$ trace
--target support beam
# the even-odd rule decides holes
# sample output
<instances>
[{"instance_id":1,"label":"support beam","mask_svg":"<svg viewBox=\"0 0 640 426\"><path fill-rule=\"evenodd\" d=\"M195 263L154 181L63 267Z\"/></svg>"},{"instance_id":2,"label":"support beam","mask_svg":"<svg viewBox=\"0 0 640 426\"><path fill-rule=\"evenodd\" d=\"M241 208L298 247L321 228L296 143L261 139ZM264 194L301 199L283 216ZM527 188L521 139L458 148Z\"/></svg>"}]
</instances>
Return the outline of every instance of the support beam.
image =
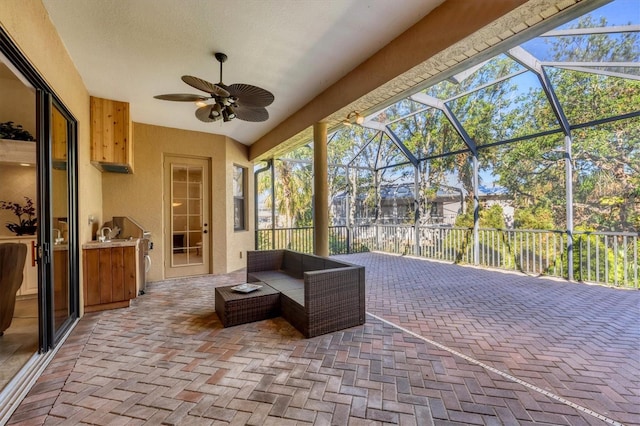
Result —
<instances>
[{"instance_id":1,"label":"support beam","mask_svg":"<svg viewBox=\"0 0 640 426\"><path fill-rule=\"evenodd\" d=\"M388 127L385 131L386 134L399 149L414 167L418 167L418 163L419 163L417 159L395 133Z\"/></svg>"},{"instance_id":2,"label":"support beam","mask_svg":"<svg viewBox=\"0 0 640 426\"><path fill-rule=\"evenodd\" d=\"M573 241L573 190L572 183L573 175L572 152L572 140L571 136L565 136L565 157L566 189L566 200L567 252L568 280L573 282L573 248L574 250Z\"/></svg>"},{"instance_id":3,"label":"support beam","mask_svg":"<svg viewBox=\"0 0 640 426\"><path fill-rule=\"evenodd\" d=\"M558 121L565 135L570 136L570 125L561 105L554 91L550 81L541 63L531 54L520 46L508 50L507 55L524 66L537 75L543 90Z\"/></svg>"},{"instance_id":4,"label":"support beam","mask_svg":"<svg viewBox=\"0 0 640 426\"><path fill-rule=\"evenodd\" d=\"M420 179L420 175L419 166L416 166L414 170L414 253L415 257L420 255L420 216L419 201Z\"/></svg>"},{"instance_id":5,"label":"support beam","mask_svg":"<svg viewBox=\"0 0 640 426\"><path fill-rule=\"evenodd\" d=\"M568 279L573 281L573 195L572 180L573 176L571 127L547 75L544 68L536 58L524 49L519 47L508 50L508 55L535 73L536 73L553 111L565 135L565 173L566 213L567 253Z\"/></svg>"},{"instance_id":6,"label":"support beam","mask_svg":"<svg viewBox=\"0 0 640 426\"><path fill-rule=\"evenodd\" d=\"M385 133L398 148L414 167L417 167L419 163L417 159L409 150L395 133L387 126L381 123L373 121L367 121L361 125L363 127L368 128L380 131ZM376 163L376 169L378 168Z\"/></svg>"},{"instance_id":7,"label":"support beam","mask_svg":"<svg viewBox=\"0 0 640 426\"><path fill-rule=\"evenodd\" d=\"M473 154L473 175L474 207L474 215L473 238L474 247L473 254L473 259L474 265L479 265L480 261L480 256L479 249L480 251L479 236L479 168L479 162L477 154Z\"/></svg>"},{"instance_id":8,"label":"support beam","mask_svg":"<svg viewBox=\"0 0 640 426\"><path fill-rule=\"evenodd\" d=\"M257 251L259 247L257 242L259 242L257 237L258 233L259 225L259 196L258 192L259 180L259 175L262 173L271 169L273 174L273 159L271 159L266 162L266 166L255 171L254 174L254 228L256 235L254 246ZM273 219L273 214L272 216L272 235L273 233L274 224ZM272 182L271 188L273 196L273 179ZM273 240L273 234L272 236L272 242Z\"/></svg>"},{"instance_id":9,"label":"support beam","mask_svg":"<svg viewBox=\"0 0 640 426\"><path fill-rule=\"evenodd\" d=\"M463 140L475 157L477 154L477 147L475 143L448 106L442 101L434 97L421 93L417 93L409 97L412 100L439 110L443 112L458 134Z\"/></svg>"},{"instance_id":10,"label":"support beam","mask_svg":"<svg viewBox=\"0 0 640 426\"><path fill-rule=\"evenodd\" d=\"M328 183L327 138L327 123L322 122L314 124L314 162L313 166L314 174L314 254L321 256L329 256L329 251L328 236L329 232L328 225L329 216L328 211Z\"/></svg>"},{"instance_id":11,"label":"support beam","mask_svg":"<svg viewBox=\"0 0 640 426\"><path fill-rule=\"evenodd\" d=\"M271 241L272 249L275 249L275 239L276 217L276 209L275 186L275 166L273 163L274 159L271 159L272 164L271 171L271 183L270 187L271 199Z\"/></svg>"}]
</instances>

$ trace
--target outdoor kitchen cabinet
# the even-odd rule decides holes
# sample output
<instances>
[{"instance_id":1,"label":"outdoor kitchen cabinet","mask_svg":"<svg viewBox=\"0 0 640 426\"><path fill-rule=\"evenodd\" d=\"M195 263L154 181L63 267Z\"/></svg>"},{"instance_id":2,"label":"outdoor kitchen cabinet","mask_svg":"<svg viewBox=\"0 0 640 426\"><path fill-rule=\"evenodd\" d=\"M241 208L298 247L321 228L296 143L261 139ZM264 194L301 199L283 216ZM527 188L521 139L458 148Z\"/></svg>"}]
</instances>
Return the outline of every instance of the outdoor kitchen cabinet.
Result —
<instances>
[{"instance_id":1,"label":"outdoor kitchen cabinet","mask_svg":"<svg viewBox=\"0 0 640 426\"><path fill-rule=\"evenodd\" d=\"M139 258L138 253L139 248L137 244L128 245L105 243L96 243L94 244L85 244L83 252L84 280L83 284L84 290L84 300L85 312L91 312L109 309L128 307L131 299L135 298L137 293L138 267Z\"/></svg>"},{"instance_id":2,"label":"outdoor kitchen cabinet","mask_svg":"<svg viewBox=\"0 0 640 426\"><path fill-rule=\"evenodd\" d=\"M121 173L133 173L133 153L132 126L130 116L129 103L94 97L90 97L91 128L91 163L102 171Z\"/></svg>"}]
</instances>

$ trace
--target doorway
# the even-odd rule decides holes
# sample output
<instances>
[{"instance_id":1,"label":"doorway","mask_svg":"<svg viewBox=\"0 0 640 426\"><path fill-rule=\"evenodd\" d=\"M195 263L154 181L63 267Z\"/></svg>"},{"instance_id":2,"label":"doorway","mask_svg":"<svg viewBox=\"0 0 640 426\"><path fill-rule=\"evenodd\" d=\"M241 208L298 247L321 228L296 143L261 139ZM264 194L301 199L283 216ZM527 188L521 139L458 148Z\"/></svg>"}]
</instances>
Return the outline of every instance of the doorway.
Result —
<instances>
[{"instance_id":1,"label":"doorway","mask_svg":"<svg viewBox=\"0 0 640 426\"><path fill-rule=\"evenodd\" d=\"M0 363L0 391L4 388L23 367L39 351L38 269L36 252L37 242L36 230L37 222L37 190L38 182L36 165L37 161L35 136L37 132L36 117L36 90L8 62L6 58L0 56L0 131L0 244L20 244L26 246L26 251L19 261L24 263L21 283L10 283L5 281L12 271L2 271L0 294ZM26 222L33 226L26 230Z\"/></svg>"},{"instance_id":2,"label":"doorway","mask_svg":"<svg viewBox=\"0 0 640 426\"><path fill-rule=\"evenodd\" d=\"M209 181L210 159L170 156L164 156L164 180L165 240L164 267L165 277L169 278L209 274L210 270L210 237L209 230L210 214L209 203L210 185Z\"/></svg>"},{"instance_id":3,"label":"doorway","mask_svg":"<svg viewBox=\"0 0 640 426\"><path fill-rule=\"evenodd\" d=\"M8 310L3 302L0 314L11 312L10 321L0 340L0 424L8 416L14 403L33 382L33 372L41 368L50 357L44 354L57 346L68 333L78 316L78 269L76 120L55 95L46 82L13 43L0 27L0 123L4 124L0 138L0 200L11 207L0 209L0 243L12 242L27 249L19 249L18 262L2 262L2 277L9 270L18 271L15 291L5 292L12 305Z\"/></svg>"}]
</instances>

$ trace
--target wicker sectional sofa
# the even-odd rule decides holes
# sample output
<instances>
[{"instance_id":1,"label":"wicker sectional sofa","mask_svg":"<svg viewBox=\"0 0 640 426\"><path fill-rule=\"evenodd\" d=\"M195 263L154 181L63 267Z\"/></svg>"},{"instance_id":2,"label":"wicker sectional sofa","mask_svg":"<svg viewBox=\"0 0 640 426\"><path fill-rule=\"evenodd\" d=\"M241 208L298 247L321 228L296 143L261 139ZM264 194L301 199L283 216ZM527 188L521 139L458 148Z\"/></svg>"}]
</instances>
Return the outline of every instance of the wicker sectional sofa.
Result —
<instances>
[{"instance_id":1,"label":"wicker sectional sofa","mask_svg":"<svg viewBox=\"0 0 640 426\"><path fill-rule=\"evenodd\" d=\"M364 324L365 320L365 271L364 267L323 257L286 250L267 250L265 251L248 251L247 256L247 282L261 282L266 284L280 292L280 303L281 315L307 338Z\"/></svg>"}]
</instances>

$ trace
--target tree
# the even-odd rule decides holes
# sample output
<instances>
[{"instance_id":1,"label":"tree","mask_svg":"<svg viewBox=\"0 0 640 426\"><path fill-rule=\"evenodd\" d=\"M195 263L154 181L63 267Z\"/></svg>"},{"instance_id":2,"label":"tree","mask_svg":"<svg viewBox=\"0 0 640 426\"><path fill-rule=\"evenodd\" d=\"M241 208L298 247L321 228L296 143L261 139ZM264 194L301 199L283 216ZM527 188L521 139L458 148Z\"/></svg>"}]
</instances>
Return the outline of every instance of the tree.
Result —
<instances>
[{"instance_id":1,"label":"tree","mask_svg":"<svg viewBox=\"0 0 640 426\"><path fill-rule=\"evenodd\" d=\"M593 226L601 230L637 230L640 226L640 119L632 118L574 130L572 136L574 223ZM525 218L527 208L532 214L544 210L553 212L553 226L560 227L564 226L565 208L563 141L562 133L520 142L499 148L492 162L501 185L517 196L517 207L526 211L518 214ZM553 68L546 70L559 100L570 123L575 125L640 110L640 81L602 74L597 69L592 72ZM553 38L549 47L553 61L588 62L640 61L640 39L637 33L625 33L617 36L595 34ZM523 131L532 133L556 119L542 90L532 90L520 96L523 109L514 121ZM588 16L578 21L576 28L587 28L605 26L605 19L596 22ZM610 68L606 71L621 72L626 70Z\"/></svg>"},{"instance_id":2,"label":"tree","mask_svg":"<svg viewBox=\"0 0 640 426\"><path fill-rule=\"evenodd\" d=\"M312 169L311 156L312 148L306 145L274 161L275 174L276 178L274 183L275 195L275 205L277 214L285 228L293 228L303 226L310 226L312 222L311 198L312 194ZM264 206L270 208L273 202L269 189L271 184L270 173L264 173L260 175L258 186L258 193L262 195Z\"/></svg>"},{"instance_id":3,"label":"tree","mask_svg":"<svg viewBox=\"0 0 640 426\"><path fill-rule=\"evenodd\" d=\"M428 109L414 102L402 101L387 109L381 119L392 119L402 116L409 116L393 124L392 128L411 152L419 159L436 156L450 152L460 152L454 155L440 157L421 162L419 166L420 180L420 200L422 224L430 223L427 212L442 188L451 186L452 175L468 197L467 208L473 208L473 177L472 158L468 152L461 152L469 149L443 111L433 108ZM489 83L509 75L519 68L516 62L500 54L469 75L436 84L425 91L427 95L440 100L447 100L447 106L476 144L482 145L502 139L508 127L510 95L517 89L510 79L482 88Z\"/></svg>"}]
</instances>

